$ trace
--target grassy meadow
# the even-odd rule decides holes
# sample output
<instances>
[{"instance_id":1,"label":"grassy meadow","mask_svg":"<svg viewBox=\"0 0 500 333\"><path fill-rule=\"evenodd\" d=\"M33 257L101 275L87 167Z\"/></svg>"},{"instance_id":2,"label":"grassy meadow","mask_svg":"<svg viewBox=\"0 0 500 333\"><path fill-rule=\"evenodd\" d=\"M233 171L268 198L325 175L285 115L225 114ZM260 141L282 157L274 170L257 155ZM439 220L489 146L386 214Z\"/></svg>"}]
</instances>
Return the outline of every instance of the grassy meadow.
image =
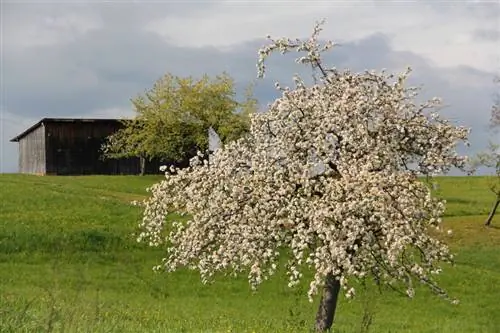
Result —
<instances>
[{"instance_id":1,"label":"grassy meadow","mask_svg":"<svg viewBox=\"0 0 500 333\"><path fill-rule=\"evenodd\" d=\"M284 274L263 283L257 293L252 293L244 276L238 279L221 277L213 284L204 287L196 273L185 271L167 274L153 272L152 267L161 262L162 252L134 242L137 222L141 217L141 208L130 206L130 201L143 198L147 195L145 188L157 181L160 177L106 176L68 177L42 177L22 175L0 175L0 332L271 332L307 332L312 327L317 304L310 304L306 298L307 282L293 289L287 288ZM353 301L340 298L334 332L361 332L363 319L372 318L370 332L400 332L431 333L452 332L491 333L500 332L500 216L495 217L492 228L485 228L482 224L493 200L486 187L486 179L481 177L447 177L438 179L440 186L436 194L449 200L444 227L453 229L453 234L445 237L456 254L456 267L445 267L440 283L451 295L460 299L460 304L454 305L431 295L427 290L420 288L411 300L389 291L359 290L358 298Z\"/></svg>"}]
</instances>

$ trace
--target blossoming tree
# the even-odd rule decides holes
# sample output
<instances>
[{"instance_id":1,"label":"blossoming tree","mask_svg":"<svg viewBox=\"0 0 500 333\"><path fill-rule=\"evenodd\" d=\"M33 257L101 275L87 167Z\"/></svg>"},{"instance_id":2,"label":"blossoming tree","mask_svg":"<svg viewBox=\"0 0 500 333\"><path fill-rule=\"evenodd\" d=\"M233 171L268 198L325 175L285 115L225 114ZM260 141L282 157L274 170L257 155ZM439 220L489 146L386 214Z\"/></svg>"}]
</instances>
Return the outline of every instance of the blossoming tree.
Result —
<instances>
[{"instance_id":1,"label":"blossoming tree","mask_svg":"<svg viewBox=\"0 0 500 333\"><path fill-rule=\"evenodd\" d=\"M488 180L488 187L495 197L493 205L487 218L484 223L485 226L490 226L493 219L500 204L500 141L498 141L498 134L500 134L500 93L497 93L491 110L490 126L492 131L496 136L497 140L491 140L487 150L478 154L472 162L472 172L474 172L477 167L484 166L492 169L493 173ZM495 82L500 85L500 77L496 77Z\"/></svg>"},{"instance_id":2,"label":"blossoming tree","mask_svg":"<svg viewBox=\"0 0 500 333\"><path fill-rule=\"evenodd\" d=\"M249 135L227 144L210 156L210 162L196 157L188 169L168 169L164 180L150 188L152 196L144 202L145 207L139 240L148 242L152 246L166 246L166 255L162 265L156 268L172 271L184 266L199 271L203 282L208 282L219 270L233 275L244 272L253 288L275 273L284 252L288 254L287 272L290 287L301 281L303 270L310 269L315 273L308 292L310 301L318 292L321 296L315 327L317 331L327 331L332 325L339 293L343 288L347 297L354 296L354 281L371 277L375 282L405 291L412 298L416 281L428 286L437 294L448 297L445 291L436 284L433 275L440 272L439 262L450 262L452 258L447 246L429 235L429 227L439 227L446 202L432 197L429 189L417 176L445 172L454 166L463 168L466 158L456 154L456 144L467 139L468 129L455 126L438 115L439 99L434 99L421 105L415 102L417 89L404 87L409 71L395 77L384 72L356 73L325 68L321 60L321 53L333 47L332 41L319 46L320 21L308 40L273 39L259 51L258 67L260 77L264 75L266 57L275 51L287 52L295 50L305 55L296 60L315 68L322 76L314 85L308 86L297 76L295 88L280 88L283 95L272 104L267 112L253 115ZM172 212L189 213L187 221L166 221L166 215Z\"/></svg>"}]
</instances>

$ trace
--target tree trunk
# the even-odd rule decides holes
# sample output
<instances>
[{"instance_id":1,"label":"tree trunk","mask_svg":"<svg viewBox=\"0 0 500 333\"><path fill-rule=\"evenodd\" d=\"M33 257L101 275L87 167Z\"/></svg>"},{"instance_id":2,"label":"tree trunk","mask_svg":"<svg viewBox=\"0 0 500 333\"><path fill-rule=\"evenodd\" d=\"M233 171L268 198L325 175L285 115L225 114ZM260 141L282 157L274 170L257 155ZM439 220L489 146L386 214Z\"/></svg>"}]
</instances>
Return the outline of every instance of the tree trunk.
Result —
<instances>
[{"instance_id":1,"label":"tree trunk","mask_svg":"<svg viewBox=\"0 0 500 333\"><path fill-rule=\"evenodd\" d=\"M332 326L334 319L340 288L340 281L335 278L332 273L328 273L326 277L325 283L319 306L316 317L315 330L318 332L325 332L330 330Z\"/></svg>"},{"instance_id":2,"label":"tree trunk","mask_svg":"<svg viewBox=\"0 0 500 333\"><path fill-rule=\"evenodd\" d=\"M146 160L145 158L141 156L140 159L140 175L143 176L145 175L145 168Z\"/></svg>"},{"instance_id":3,"label":"tree trunk","mask_svg":"<svg viewBox=\"0 0 500 333\"><path fill-rule=\"evenodd\" d=\"M498 196L494 205L493 206L491 211L486 221L485 222L485 226L490 226L490 225L498 207L500 204L500 196Z\"/></svg>"}]
</instances>

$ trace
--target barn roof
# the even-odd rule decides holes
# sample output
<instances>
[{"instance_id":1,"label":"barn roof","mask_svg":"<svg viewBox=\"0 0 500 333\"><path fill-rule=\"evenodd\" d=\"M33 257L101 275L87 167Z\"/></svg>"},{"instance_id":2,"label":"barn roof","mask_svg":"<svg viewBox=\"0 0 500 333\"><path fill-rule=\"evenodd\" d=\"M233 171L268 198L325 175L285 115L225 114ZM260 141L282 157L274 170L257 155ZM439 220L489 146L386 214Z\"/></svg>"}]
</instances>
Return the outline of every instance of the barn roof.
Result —
<instances>
[{"instance_id":1,"label":"barn roof","mask_svg":"<svg viewBox=\"0 0 500 333\"><path fill-rule=\"evenodd\" d=\"M20 134L10 140L10 142L17 142L30 133L39 127L47 123L108 123L112 122L115 123L121 121L120 119L100 119L78 118L43 118Z\"/></svg>"}]
</instances>

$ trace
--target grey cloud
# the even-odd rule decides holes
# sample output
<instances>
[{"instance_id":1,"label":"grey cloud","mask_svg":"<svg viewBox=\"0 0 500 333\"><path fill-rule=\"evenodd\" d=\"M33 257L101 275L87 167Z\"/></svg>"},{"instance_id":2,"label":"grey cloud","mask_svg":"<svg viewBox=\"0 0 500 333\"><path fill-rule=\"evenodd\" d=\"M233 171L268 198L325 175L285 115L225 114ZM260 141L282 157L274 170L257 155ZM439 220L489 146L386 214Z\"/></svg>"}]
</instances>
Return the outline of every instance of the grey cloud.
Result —
<instances>
[{"instance_id":1,"label":"grey cloud","mask_svg":"<svg viewBox=\"0 0 500 333\"><path fill-rule=\"evenodd\" d=\"M44 0L32 0L28 2L8 2L3 5L3 17L8 20L11 19L19 21L32 19L38 17L55 17L69 13L86 14L102 19L107 24L117 25L130 27L133 26L142 26L145 22L149 22L153 20L175 16L176 17L187 15L191 16L203 13L217 5L217 1L205 1L192 3L177 1L115 2L89 0L85 1L79 0L69 0L53 2L48 2Z\"/></svg>"},{"instance_id":2,"label":"grey cloud","mask_svg":"<svg viewBox=\"0 0 500 333\"><path fill-rule=\"evenodd\" d=\"M497 23L500 16L500 2L486 1L476 1L475 3L469 2L465 4L465 8L470 15L474 15L480 18L489 19L493 20Z\"/></svg>"},{"instance_id":3,"label":"grey cloud","mask_svg":"<svg viewBox=\"0 0 500 333\"><path fill-rule=\"evenodd\" d=\"M421 0L416 2L418 2L432 8L436 11L441 12L445 12L462 11L468 15L473 16L478 18L490 20L491 19L497 21L500 14L500 3L492 1L462 1L458 2L450 1Z\"/></svg>"},{"instance_id":4,"label":"grey cloud","mask_svg":"<svg viewBox=\"0 0 500 333\"><path fill-rule=\"evenodd\" d=\"M474 38L481 40L487 41L500 42L500 22L499 25L498 29L494 30L482 29L475 30L473 33Z\"/></svg>"}]
</instances>

